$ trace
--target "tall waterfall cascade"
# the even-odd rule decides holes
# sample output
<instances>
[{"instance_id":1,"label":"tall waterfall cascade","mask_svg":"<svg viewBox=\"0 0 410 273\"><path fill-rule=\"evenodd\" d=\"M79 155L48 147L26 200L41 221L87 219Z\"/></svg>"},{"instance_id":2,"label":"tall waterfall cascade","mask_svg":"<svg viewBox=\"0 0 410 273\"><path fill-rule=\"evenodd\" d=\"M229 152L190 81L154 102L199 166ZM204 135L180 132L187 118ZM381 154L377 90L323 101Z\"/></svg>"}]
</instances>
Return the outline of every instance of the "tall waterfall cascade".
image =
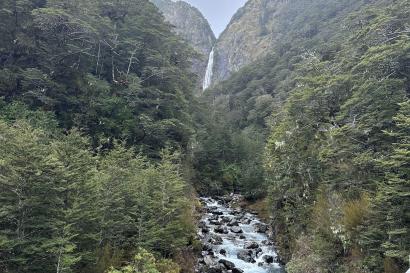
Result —
<instances>
[{"instance_id":1,"label":"tall waterfall cascade","mask_svg":"<svg viewBox=\"0 0 410 273\"><path fill-rule=\"evenodd\" d=\"M203 90L205 90L211 85L212 81L213 72L214 58L214 49L213 47L209 55L209 58L205 75L203 82Z\"/></svg>"}]
</instances>

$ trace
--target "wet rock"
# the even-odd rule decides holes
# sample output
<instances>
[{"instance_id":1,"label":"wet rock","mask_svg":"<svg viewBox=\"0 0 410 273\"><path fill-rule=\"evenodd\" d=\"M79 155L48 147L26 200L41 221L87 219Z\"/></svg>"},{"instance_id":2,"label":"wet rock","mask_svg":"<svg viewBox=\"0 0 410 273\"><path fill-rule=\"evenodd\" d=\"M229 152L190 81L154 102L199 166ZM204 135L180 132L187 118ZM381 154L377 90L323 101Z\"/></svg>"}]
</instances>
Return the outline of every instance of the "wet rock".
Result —
<instances>
[{"instance_id":1,"label":"wet rock","mask_svg":"<svg viewBox=\"0 0 410 273\"><path fill-rule=\"evenodd\" d=\"M208 251L212 249L212 248L209 244L205 244L202 246L202 250L204 251Z\"/></svg>"},{"instance_id":2,"label":"wet rock","mask_svg":"<svg viewBox=\"0 0 410 273\"><path fill-rule=\"evenodd\" d=\"M232 271L232 273L242 273L245 272L241 269L237 268L233 268Z\"/></svg>"},{"instance_id":3,"label":"wet rock","mask_svg":"<svg viewBox=\"0 0 410 273\"><path fill-rule=\"evenodd\" d=\"M234 268L235 268L235 264L234 263L224 259L220 259L219 262L220 263L224 265L226 269L231 270Z\"/></svg>"},{"instance_id":4,"label":"wet rock","mask_svg":"<svg viewBox=\"0 0 410 273\"><path fill-rule=\"evenodd\" d=\"M246 218L247 219L243 219L241 222L242 224L249 225L251 222L251 220Z\"/></svg>"},{"instance_id":5,"label":"wet rock","mask_svg":"<svg viewBox=\"0 0 410 273\"><path fill-rule=\"evenodd\" d=\"M269 264L274 262L274 257L270 255L264 255L262 258L264 261L265 262Z\"/></svg>"},{"instance_id":6,"label":"wet rock","mask_svg":"<svg viewBox=\"0 0 410 273\"><path fill-rule=\"evenodd\" d=\"M241 235L240 234L239 239L246 239L246 236L245 235Z\"/></svg>"},{"instance_id":7,"label":"wet rock","mask_svg":"<svg viewBox=\"0 0 410 273\"><path fill-rule=\"evenodd\" d=\"M219 227L215 227L214 230L215 233L225 234L229 233L229 232L226 227L218 226Z\"/></svg>"},{"instance_id":8,"label":"wet rock","mask_svg":"<svg viewBox=\"0 0 410 273\"><path fill-rule=\"evenodd\" d=\"M222 223L227 223L231 222L231 218L226 216L223 216L221 220Z\"/></svg>"},{"instance_id":9,"label":"wet rock","mask_svg":"<svg viewBox=\"0 0 410 273\"><path fill-rule=\"evenodd\" d=\"M247 249L255 249L259 248L259 247L258 243L254 242L248 242L247 244L246 242L244 248Z\"/></svg>"},{"instance_id":10,"label":"wet rock","mask_svg":"<svg viewBox=\"0 0 410 273\"><path fill-rule=\"evenodd\" d=\"M242 233L243 233L243 231L240 227L236 226L234 226L230 228L230 231L237 234Z\"/></svg>"},{"instance_id":11,"label":"wet rock","mask_svg":"<svg viewBox=\"0 0 410 273\"><path fill-rule=\"evenodd\" d=\"M226 250L224 249L222 249L218 252L222 255L226 255Z\"/></svg>"},{"instance_id":12,"label":"wet rock","mask_svg":"<svg viewBox=\"0 0 410 273\"><path fill-rule=\"evenodd\" d=\"M223 215L223 212L221 211L212 211L211 213L214 215L218 215L219 216Z\"/></svg>"},{"instance_id":13,"label":"wet rock","mask_svg":"<svg viewBox=\"0 0 410 273\"><path fill-rule=\"evenodd\" d=\"M239 224L237 220L236 219L232 219L232 221L231 219L227 225L230 226L238 226Z\"/></svg>"},{"instance_id":14,"label":"wet rock","mask_svg":"<svg viewBox=\"0 0 410 273\"><path fill-rule=\"evenodd\" d=\"M266 233L268 229L268 226L264 224L260 223L256 223L255 226L254 224L256 232L261 233Z\"/></svg>"},{"instance_id":15,"label":"wet rock","mask_svg":"<svg viewBox=\"0 0 410 273\"><path fill-rule=\"evenodd\" d=\"M215 234L214 233L208 241L210 243L214 245L221 245L223 243L223 239L219 236Z\"/></svg>"},{"instance_id":16,"label":"wet rock","mask_svg":"<svg viewBox=\"0 0 410 273\"><path fill-rule=\"evenodd\" d=\"M257 254L262 253L262 249L260 247L255 250L256 255L259 255Z\"/></svg>"},{"instance_id":17,"label":"wet rock","mask_svg":"<svg viewBox=\"0 0 410 273\"><path fill-rule=\"evenodd\" d=\"M270 246L272 245L272 242L267 240L265 240L261 242L263 245Z\"/></svg>"},{"instance_id":18,"label":"wet rock","mask_svg":"<svg viewBox=\"0 0 410 273\"><path fill-rule=\"evenodd\" d=\"M239 250L237 254L237 258L249 263L253 263L257 262L253 259L252 255L252 252L247 250Z\"/></svg>"},{"instance_id":19,"label":"wet rock","mask_svg":"<svg viewBox=\"0 0 410 273\"><path fill-rule=\"evenodd\" d=\"M202 233L209 233L209 228L205 227L201 229Z\"/></svg>"},{"instance_id":20,"label":"wet rock","mask_svg":"<svg viewBox=\"0 0 410 273\"><path fill-rule=\"evenodd\" d=\"M205 266L206 265L211 266L215 264L213 257L209 256L205 256L204 259Z\"/></svg>"}]
</instances>

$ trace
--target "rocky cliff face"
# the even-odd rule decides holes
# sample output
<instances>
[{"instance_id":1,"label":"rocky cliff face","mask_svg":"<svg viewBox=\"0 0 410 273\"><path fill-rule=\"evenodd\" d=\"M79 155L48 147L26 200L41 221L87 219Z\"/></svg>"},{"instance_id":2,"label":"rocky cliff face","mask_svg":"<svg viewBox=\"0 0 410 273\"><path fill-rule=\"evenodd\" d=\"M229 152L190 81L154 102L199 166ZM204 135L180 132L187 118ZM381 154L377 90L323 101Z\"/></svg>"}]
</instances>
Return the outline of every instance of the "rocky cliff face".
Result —
<instances>
[{"instance_id":1,"label":"rocky cliff face","mask_svg":"<svg viewBox=\"0 0 410 273\"><path fill-rule=\"evenodd\" d=\"M175 27L175 32L179 35L186 41L199 53L199 57L193 61L193 72L199 76L199 83L202 83L205 76L209 53L214 45L216 40L215 36L208 22L199 10L187 3L182 1L160 0L151 0L160 10L163 14L166 20Z\"/></svg>"},{"instance_id":2,"label":"rocky cliff face","mask_svg":"<svg viewBox=\"0 0 410 273\"><path fill-rule=\"evenodd\" d=\"M215 61L213 83L219 82L228 78L231 73L236 71L245 65L251 63L269 52L275 43L281 36L277 23L286 8L290 2L289 0L249 0L233 17L226 29L221 35L217 42L215 52Z\"/></svg>"}]
</instances>

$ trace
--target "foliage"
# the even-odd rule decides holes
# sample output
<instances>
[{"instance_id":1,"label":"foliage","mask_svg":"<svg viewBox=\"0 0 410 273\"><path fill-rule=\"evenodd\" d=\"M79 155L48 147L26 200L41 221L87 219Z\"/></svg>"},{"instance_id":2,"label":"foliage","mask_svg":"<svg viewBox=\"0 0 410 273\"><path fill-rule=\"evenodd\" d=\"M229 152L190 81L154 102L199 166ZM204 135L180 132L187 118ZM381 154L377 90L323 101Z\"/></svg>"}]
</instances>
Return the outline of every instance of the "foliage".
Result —
<instances>
[{"instance_id":1,"label":"foliage","mask_svg":"<svg viewBox=\"0 0 410 273\"><path fill-rule=\"evenodd\" d=\"M205 98L213 107L212 111L223 118L222 122L217 121L212 123L226 124L222 142L215 139L211 142L234 154L246 145L230 146L222 143L248 132L257 133L266 144L265 150L257 149L248 154L258 166L263 166L262 179L251 182L245 178L245 185L268 189L273 208L273 228L282 257L287 261L291 272L373 272L382 272L383 267L405 270L409 220L405 212L408 189L408 121L407 104L410 87L409 72L410 54L409 17L410 11L407 1L321 1L296 0L290 4L284 3L281 12L275 15L275 35L281 37L273 46L272 52L262 59L245 67L205 94ZM252 171L253 165L238 164L237 157L226 158L225 162L238 166L241 174ZM208 162L215 162L214 157L210 157Z\"/></svg>"},{"instance_id":2,"label":"foliage","mask_svg":"<svg viewBox=\"0 0 410 273\"><path fill-rule=\"evenodd\" d=\"M177 155L164 150L161 162L151 163L141 156L137 156L120 144L116 144L113 150L106 154L94 155L91 150L89 140L83 137L76 131L72 131L65 135L61 134L58 138L50 136L41 129L35 128L22 119L11 123L1 122L0 152L1 220L1 246L2 268L8 272L95 272L93 268L95 261L104 257L104 249L110 249L107 264L101 270L111 265L118 253L125 258L141 245L169 257L177 249L187 245L193 231L190 216L186 211L188 204L185 182L182 178ZM167 268L166 262L162 267Z\"/></svg>"}]
</instances>

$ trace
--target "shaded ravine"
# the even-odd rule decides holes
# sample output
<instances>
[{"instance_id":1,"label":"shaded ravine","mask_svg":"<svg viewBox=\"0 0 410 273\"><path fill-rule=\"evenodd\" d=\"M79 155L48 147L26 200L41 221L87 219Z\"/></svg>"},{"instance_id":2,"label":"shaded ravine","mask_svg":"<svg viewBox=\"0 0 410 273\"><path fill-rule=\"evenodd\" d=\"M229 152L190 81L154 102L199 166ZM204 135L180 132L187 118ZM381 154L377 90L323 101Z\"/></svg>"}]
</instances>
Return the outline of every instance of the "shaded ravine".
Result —
<instances>
[{"instance_id":1,"label":"shaded ravine","mask_svg":"<svg viewBox=\"0 0 410 273\"><path fill-rule=\"evenodd\" d=\"M217 200L212 198L200 198L204 208L204 214L199 224L198 234L202 241L203 245L202 257L199 259L198 272L209 273L222 273L226 272L241 273L249 273L284 272L278 262L278 258L273 245L267 234L269 226L262 222L256 215L238 208L233 208L232 203L238 200L239 196L224 197Z\"/></svg>"}]
</instances>

